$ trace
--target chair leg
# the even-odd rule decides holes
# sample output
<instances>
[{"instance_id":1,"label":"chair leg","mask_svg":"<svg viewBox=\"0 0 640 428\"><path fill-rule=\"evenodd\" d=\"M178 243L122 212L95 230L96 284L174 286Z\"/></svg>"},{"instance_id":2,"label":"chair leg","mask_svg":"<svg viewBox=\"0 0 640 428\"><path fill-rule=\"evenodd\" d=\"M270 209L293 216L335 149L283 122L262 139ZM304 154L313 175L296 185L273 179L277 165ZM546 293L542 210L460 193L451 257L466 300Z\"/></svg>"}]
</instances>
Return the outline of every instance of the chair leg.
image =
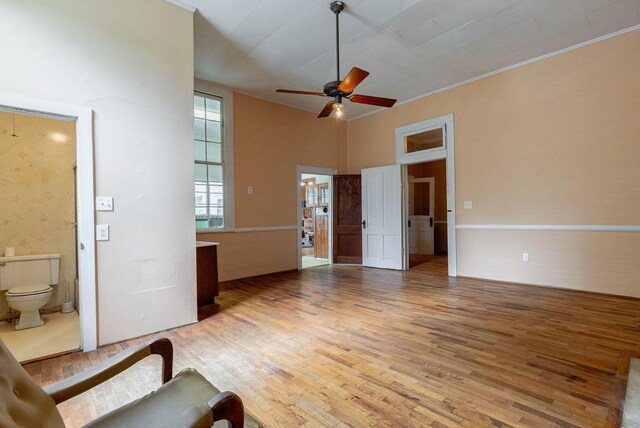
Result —
<instances>
[{"instance_id":1,"label":"chair leg","mask_svg":"<svg viewBox=\"0 0 640 428\"><path fill-rule=\"evenodd\" d=\"M218 394L210 400L208 404L212 412L214 422L218 420L228 420L231 424L232 428L243 428L244 424L244 408L241 399L235 394L229 391L225 391Z\"/></svg>"}]
</instances>

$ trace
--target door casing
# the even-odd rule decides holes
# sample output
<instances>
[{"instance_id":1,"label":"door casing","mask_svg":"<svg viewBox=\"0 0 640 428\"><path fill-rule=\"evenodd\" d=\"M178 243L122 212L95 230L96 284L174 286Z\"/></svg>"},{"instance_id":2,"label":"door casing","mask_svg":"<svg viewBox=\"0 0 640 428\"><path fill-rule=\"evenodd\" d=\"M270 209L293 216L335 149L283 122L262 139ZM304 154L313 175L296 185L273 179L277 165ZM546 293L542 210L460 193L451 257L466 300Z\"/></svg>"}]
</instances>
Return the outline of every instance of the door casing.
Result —
<instances>
[{"instance_id":1,"label":"door casing","mask_svg":"<svg viewBox=\"0 0 640 428\"><path fill-rule=\"evenodd\" d=\"M396 128L396 164L402 165L403 191L402 213L403 221L403 247L405 248L403 260L403 270L409 269L408 244L408 233L407 229L408 219L408 182L407 165L428 162L442 159L446 159L447 216L448 260L448 276L457 276L456 214L454 140L454 118L453 113L443 116ZM444 129L444 147L408 153L405 150L405 140L408 136L435 129Z\"/></svg>"}]
</instances>

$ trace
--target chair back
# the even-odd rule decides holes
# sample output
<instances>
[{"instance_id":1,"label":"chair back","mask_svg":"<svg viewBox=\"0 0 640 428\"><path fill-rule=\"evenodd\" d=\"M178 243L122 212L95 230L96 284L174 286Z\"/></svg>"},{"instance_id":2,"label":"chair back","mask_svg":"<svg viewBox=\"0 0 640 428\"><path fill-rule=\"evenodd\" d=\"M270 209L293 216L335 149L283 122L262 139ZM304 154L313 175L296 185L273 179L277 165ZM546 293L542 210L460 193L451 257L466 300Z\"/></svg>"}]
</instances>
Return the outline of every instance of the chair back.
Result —
<instances>
[{"instance_id":1,"label":"chair back","mask_svg":"<svg viewBox=\"0 0 640 428\"><path fill-rule=\"evenodd\" d=\"M35 382L13 356L4 343L0 339L0 426L9 428L16 427L64 427L63 421L52 398Z\"/></svg>"}]
</instances>

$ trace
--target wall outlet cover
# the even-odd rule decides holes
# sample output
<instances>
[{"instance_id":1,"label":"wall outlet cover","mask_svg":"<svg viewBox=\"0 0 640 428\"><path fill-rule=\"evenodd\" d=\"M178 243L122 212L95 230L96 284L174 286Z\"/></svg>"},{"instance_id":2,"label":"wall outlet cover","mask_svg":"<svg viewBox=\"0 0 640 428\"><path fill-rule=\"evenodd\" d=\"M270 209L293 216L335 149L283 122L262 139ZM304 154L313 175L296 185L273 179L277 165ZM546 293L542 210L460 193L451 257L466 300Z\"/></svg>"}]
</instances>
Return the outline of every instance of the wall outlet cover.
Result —
<instances>
[{"instance_id":1,"label":"wall outlet cover","mask_svg":"<svg viewBox=\"0 0 640 428\"><path fill-rule=\"evenodd\" d=\"M472 201L464 201L464 209L472 209L473 204Z\"/></svg>"},{"instance_id":2,"label":"wall outlet cover","mask_svg":"<svg viewBox=\"0 0 640 428\"><path fill-rule=\"evenodd\" d=\"M109 239L109 225L96 225L96 240L99 241L108 241Z\"/></svg>"}]
</instances>

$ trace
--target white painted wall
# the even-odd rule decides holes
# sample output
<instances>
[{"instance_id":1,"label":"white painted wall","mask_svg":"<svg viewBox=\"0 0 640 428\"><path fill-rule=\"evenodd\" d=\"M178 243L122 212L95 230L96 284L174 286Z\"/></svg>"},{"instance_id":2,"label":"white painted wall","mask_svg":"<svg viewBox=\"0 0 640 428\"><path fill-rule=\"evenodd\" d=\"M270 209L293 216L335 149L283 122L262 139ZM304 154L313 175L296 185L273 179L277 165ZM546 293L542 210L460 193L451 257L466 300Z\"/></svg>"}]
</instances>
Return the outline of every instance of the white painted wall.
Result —
<instances>
[{"instance_id":1,"label":"white painted wall","mask_svg":"<svg viewBox=\"0 0 640 428\"><path fill-rule=\"evenodd\" d=\"M193 322L197 316L195 289L195 259L193 213L192 97L193 91L193 16L190 12L161 0L3 0L0 4L0 38L3 42L0 91L91 108L94 112L94 131L96 196L114 196L115 211L97 213L96 224L111 224L111 241L97 243L98 342L104 344Z\"/></svg>"}]
</instances>

